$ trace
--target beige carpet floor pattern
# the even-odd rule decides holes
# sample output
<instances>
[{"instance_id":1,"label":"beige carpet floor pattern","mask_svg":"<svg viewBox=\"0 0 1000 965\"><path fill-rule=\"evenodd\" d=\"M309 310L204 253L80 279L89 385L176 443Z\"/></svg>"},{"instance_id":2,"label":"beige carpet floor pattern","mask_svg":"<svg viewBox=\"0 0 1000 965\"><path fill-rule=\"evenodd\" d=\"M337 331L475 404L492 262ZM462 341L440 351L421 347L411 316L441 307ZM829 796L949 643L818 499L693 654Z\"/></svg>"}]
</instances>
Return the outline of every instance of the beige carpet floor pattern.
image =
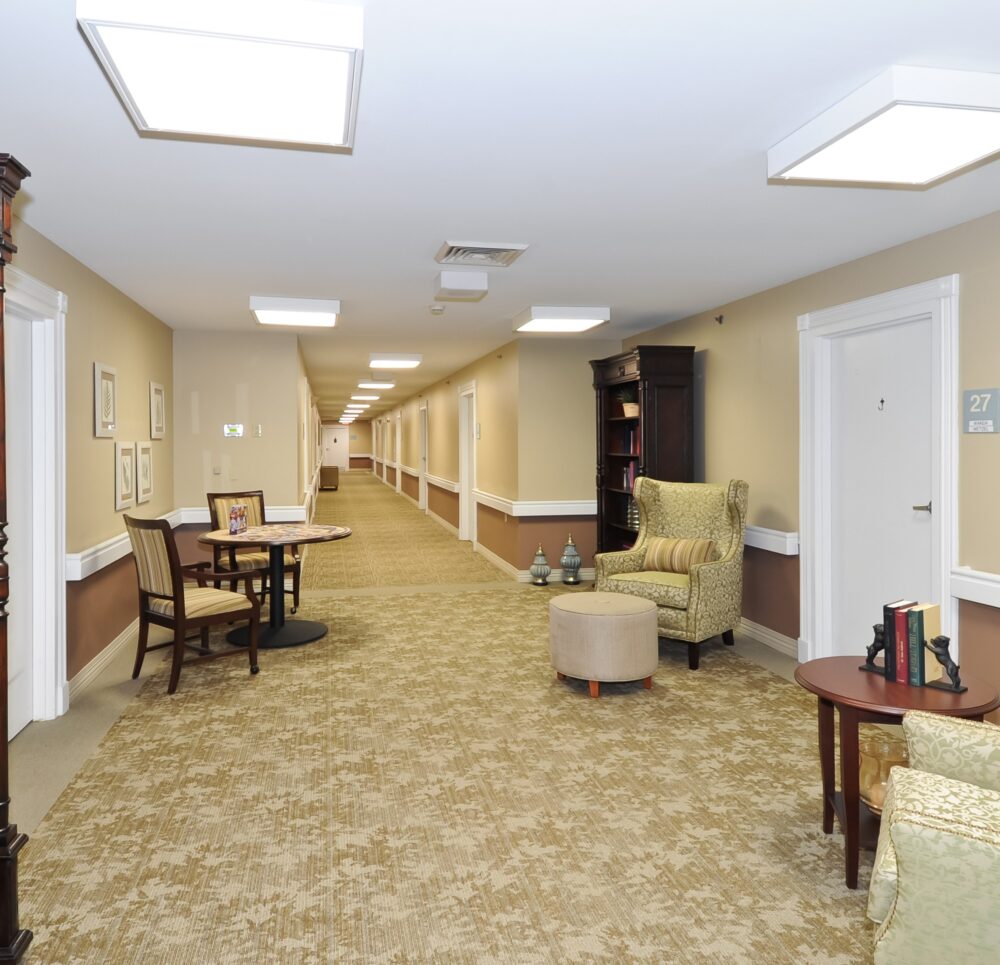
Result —
<instances>
[{"instance_id":1,"label":"beige carpet floor pattern","mask_svg":"<svg viewBox=\"0 0 1000 965\"><path fill-rule=\"evenodd\" d=\"M309 546L301 585L306 590L464 583L485 583L512 579L474 551L470 542L459 542L444 527L417 509L412 502L377 480L369 473L341 473L338 491L321 491L317 503L315 522L350 526L353 534L349 539Z\"/></svg>"},{"instance_id":2,"label":"beige carpet floor pattern","mask_svg":"<svg viewBox=\"0 0 1000 965\"><path fill-rule=\"evenodd\" d=\"M556 681L547 658L547 591L513 584L463 593L436 591L307 599L302 615L328 621L330 634L307 647L261 653L261 674L250 678L241 660L218 661L185 669L177 695L166 696L165 668L153 676L38 828L21 857L21 920L36 931L30 963L453 963L855 963L870 961L864 887L852 893L843 884L842 837L821 832L814 700L798 688L720 647L705 652L699 672L687 671L684 651L664 646L652 691L638 683L607 685L599 701L588 698L584 683Z\"/></svg>"}]
</instances>

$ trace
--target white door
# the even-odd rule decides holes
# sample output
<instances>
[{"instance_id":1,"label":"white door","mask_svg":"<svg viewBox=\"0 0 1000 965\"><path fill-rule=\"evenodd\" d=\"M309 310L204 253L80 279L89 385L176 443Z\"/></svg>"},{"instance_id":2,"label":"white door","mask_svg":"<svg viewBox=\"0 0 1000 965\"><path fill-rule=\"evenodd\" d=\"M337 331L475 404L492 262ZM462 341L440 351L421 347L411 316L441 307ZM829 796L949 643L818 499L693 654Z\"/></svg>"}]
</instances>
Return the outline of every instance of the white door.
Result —
<instances>
[{"instance_id":1,"label":"white door","mask_svg":"<svg viewBox=\"0 0 1000 965\"><path fill-rule=\"evenodd\" d=\"M958 276L948 277L800 316L800 454L801 606L800 661L839 654L863 657L886 602L901 598L941 603L942 632L955 637L958 606L951 593L950 576L955 557L954 499L957 486L956 350L958 325Z\"/></svg>"},{"instance_id":2,"label":"white door","mask_svg":"<svg viewBox=\"0 0 1000 965\"><path fill-rule=\"evenodd\" d=\"M33 569L31 532L32 506L31 467L33 462L31 414L28 403L32 396L32 322L15 317L11 312L5 321L4 338L6 393L6 412L8 520L7 563L10 571L8 618L8 737L12 738L33 719L33 674L32 579Z\"/></svg>"},{"instance_id":3,"label":"white door","mask_svg":"<svg viewBox=\"0 0 1000 965\"><path fill-rule=\"evenodd\" d=\"M322 465L330 467L335 466L345 470L349 467L349 428L342 426L324 426L322 430Z\"/></svg>"},{"instance_id":4,"label":"white door","mask_svg":"<svg viewBox=\"0 0 1000 965\"><path fill-rule=\"evenodd\" d=\"M937 412L932 409L931 321L927 316L904 323L848 334L833 340L831 347L832 481L832 637L835 654L858 654L871 640L873 623L881 622L882 604L901 598L927 602L936 601L936 534L932 516L935 491L932 454Z\"/></svg>"}]
</instances>

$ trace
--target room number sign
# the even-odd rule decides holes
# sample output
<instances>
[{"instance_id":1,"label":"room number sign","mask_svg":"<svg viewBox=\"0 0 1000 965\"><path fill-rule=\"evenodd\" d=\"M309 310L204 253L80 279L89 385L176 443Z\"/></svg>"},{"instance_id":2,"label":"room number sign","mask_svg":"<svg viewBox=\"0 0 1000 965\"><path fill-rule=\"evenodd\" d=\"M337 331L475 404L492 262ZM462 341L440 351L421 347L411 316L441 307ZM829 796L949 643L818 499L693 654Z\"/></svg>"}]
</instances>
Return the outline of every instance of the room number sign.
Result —
<instances>
[{"instance_id":1,"label":"room number sign","mask_svg":"<svg viewBox=\"0 0 1000 965\"><path fill-rule=\"evenodd\" d=\"M1000 389L994 388L966 390L964 394L964 419L965 433L1000 433Z\"/></svg>"}]
</instances>

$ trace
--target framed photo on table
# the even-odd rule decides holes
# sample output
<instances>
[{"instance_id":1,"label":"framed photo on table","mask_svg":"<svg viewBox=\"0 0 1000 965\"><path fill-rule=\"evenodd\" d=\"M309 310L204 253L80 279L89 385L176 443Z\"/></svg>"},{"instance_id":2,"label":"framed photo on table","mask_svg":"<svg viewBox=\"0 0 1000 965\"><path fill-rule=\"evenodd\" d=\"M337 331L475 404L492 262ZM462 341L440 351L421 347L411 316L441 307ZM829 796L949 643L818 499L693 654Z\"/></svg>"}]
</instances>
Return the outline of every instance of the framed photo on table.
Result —
<instances>
[{"instance_id":1,"label":"framed photo on table","mask_svg":"<svg viewBox=\"0 0 1000 965\"><path fill-rule=\"evenodd\" d=\"M136 443L136 503L144 503L149 501L153 492L152 446L150 442Z\"/></svg>"},{"instance_id":2,"label":"framed photo on table","mask_svg":"<svg viewBox=\"0 0 1000 965\"><path fill-rule=\"evenodd\" d=\"M136 446L132 443L115 442L115 510L122 510L130 507L134 504L136 484Z\"/></svg>"},{"instance_id":3,"label":"framed photo on table","mask_svg":"<svg viewBox=\"0 0 1000 965\"><path fill-rule=\"evenodd\" d=\"M150 439L163 439L165 435L165 393L164 388L161 384L150 382L149 387L150 417Z\"/></svg>"},{"instance_id":4,"label":"framed photo on table","mask_svg":"<svg viewBox=\"0 0 1000 965\"><path fill-rule=\"evenodd\" d=\"M113 437L116 429L117 391L116 368L95 361L94 366L94 437Z\"/></svg>"}]
</instances>

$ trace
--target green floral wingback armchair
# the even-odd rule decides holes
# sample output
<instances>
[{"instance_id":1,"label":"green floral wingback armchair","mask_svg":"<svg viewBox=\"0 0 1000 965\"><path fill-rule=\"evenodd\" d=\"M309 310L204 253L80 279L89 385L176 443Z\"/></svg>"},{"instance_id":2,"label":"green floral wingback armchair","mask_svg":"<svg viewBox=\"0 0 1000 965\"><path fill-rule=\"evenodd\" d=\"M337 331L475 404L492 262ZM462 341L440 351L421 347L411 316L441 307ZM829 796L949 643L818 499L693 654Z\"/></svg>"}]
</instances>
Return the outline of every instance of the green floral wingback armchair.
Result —
<instances>
[{"instance_id":1,"label":"green floral wingback armchair","mask_svg":"<svg viewBox=\"0 0 1000 965\"><path fill-rule=\"evenodd\" d=\"M874 965L937 965L940 961L970 965L995 965L1000 955L1000 726L911 710L902 718L910 766L891 769L870 885L867 916L878 924L874 939Z\"/></svg>"},{"instance_id":2,"label":"green floral wingback armchair","mask_svg":"<svg viewBox=\"0 0 1000 965\"><path fill-rule=\"evenodd\" d=\"M690 669L699 668L699 643L720 633L728 646L734 643L733 630L741 619L742 585L742 564L748 497L748 482L733 479L726 485L665 482L642 476L635 483L634 494L639 510L639 529L635 545L629 550L598 554L595 558L596 590L635 595L657 603L658 635L688 642Z\"/></svg>"}]
</instances>

